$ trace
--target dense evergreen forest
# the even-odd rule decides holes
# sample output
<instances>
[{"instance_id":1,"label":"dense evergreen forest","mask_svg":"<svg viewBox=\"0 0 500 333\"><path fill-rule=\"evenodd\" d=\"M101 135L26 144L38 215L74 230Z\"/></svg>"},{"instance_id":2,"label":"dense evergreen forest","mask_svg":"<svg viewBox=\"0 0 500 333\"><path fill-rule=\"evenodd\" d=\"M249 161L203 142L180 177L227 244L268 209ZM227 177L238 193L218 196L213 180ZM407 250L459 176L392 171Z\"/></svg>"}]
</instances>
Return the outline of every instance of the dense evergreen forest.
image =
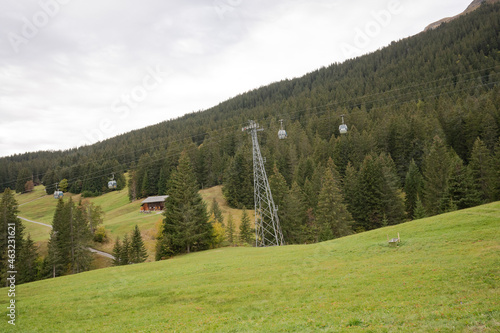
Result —
<instances>
[{"instance_id":1,"label":"dense evergreen forest","mask_svg":"<svg viewBox=\"0 0 500 333\"><path fill-rule=\"evenodd\" d=\"M93 145L65 151L43 151L0 158L0 192L9 187L20 193L39 183L44 183L49 194L53 193L56 182L63 183L68 191L93 196L107 191L107 182L113 172L119 189L126 187L125 172L129 172L128 186L131 200L151 195L169 194L169 177L176 167L182 150L189 156L200 188L222 185L229 204L235 207L253 208L252 155L250 137L240 129L252 118L266 129L258 134L287 243L316 241L355 231L367 230L415 218L468 207L500 199L500 5L483 4L478 10L437 28L397 42L373 53L320 69L296 79L282 81L244 93L209 109L115 137ZM333 193L342 204L329 213L325 193ZM327 217L340 212L345 216L346 226L333 226ZM278 140L279 119L283 119L288 135L286 140ZM342 136L338 130L342 113L350 130Z\"/></svg>"}]
</instances>

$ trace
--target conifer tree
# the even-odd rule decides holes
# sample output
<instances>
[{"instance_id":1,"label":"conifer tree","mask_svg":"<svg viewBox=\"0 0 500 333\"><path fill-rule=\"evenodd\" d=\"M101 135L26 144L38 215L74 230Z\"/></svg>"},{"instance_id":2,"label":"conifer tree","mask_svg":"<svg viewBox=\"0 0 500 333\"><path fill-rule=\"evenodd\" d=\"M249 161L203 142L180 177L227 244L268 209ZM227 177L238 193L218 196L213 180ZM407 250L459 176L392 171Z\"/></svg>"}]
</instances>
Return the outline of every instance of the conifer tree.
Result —
<instances>
[{"instance_id":1,"label":"conifer tree","mask_svg":"<svg viewBox=\"0 0 500 333\"><path fill-rule=\"evenodd\" d=\"M165 169L165 167L164 167L160 169L160 174L158 182L158 195L166 195L167 193L167 180L168 180L167 176L167 172Z\"/></svg>"},{"instance_id":2,"label":"conifer tree","mask_svg":"<svg viewBox=\"0 0 500 333\"><path fill-rule=\"evenodd\" d=\"M477 187L474 182L470 169L464 166L462 161L458 155L454 154L452 161L448 186L449 196L449 200L451 200L450 209L451 210L456 207L458 209L462 209L475 206L481 204L480 194Z\"/></svg>"},{"instance_id":3,"label":"conifer tree","mask_svg":"<svg viewBox=\"0 0 500 333\"><path fill-rule=\"evenodd\" d=\"M28 168L22 168L19 172L17 178L16 185L15 189L17 193L23 193L25 190L25 185L27 181L31 180L31 174Z\"/></svg>"},{"instance_id":4,"label":"conifer tree","mask_svg":"<svg viewBox=\"0 0 500 333\"><path fill-rule=\"evenodd\" d=\"M229 215L227 221L227 226L226 231L227 239L230 245L233 246L235 243L235 237L236 239L235 230L235 225L233 220L232 215Z\"/></svg>"},{"instance_id":5,"label":"conifer tree","mask_svg":"<svg viewBox=\"0 0 500 333\"><path fill-rule=\"evenodd\" d=\"M404 191L405 189L406 211L409 217L413 217L415 209L417 198L421 193L422 189L422 183L423 181L422 176L415 161L412 159L410 163L408 171L406 175L405 182Z\"/></svg>"},{"instance_id":6,"label":"conifer tree","mask_svg":"<svg viewBox=\"0 0 500 333\"><path fill-rule=\"evenodd\" d=\"M494 169L492 166L492 157L489 150L479 137L477 138L473 146L469 164L469 168L478 192L483 203L492 201L494 197ZM498 170L500 167L497 167Z\"/></svg>"},{"instance_id":7,"label":"conifer tree","mask_svg":"<svg viewBox=\"0 0 500 333\"><path fill-rule=\"evenodd\" d=\"M254 206L253 189L253 171L252 160L244 155L249 154L244 147L239 150L231 161L227 171L224 177L224 182L223 193L230 207L237 208L243 206Z\"/></svg>"},{"instance_id":8,"label":"conifer tree","mask_svg":"<svg viewBox=\"0 0 500 333\"><path fill-rule=\"evenodd\" d=\"M213 198L212 203L211 209L211 213L213 216L213 221L216 222L220 223L223 227L224 225L224 219L222 214L222 210L221 210L217 201L215 198Z\"/></svg>"},{"instance_id":9,"label":"conifer tree","mask_svg":"<svg viewBox=\"0 0 500 333\"><path fill-rule=\"evenodd\" d=\"M500 167L493 167L492 173L493 191L493 195L495 201L500 200ZM495 147L492 163L493 166L500 166L500 137Z\"/></svg>"},{"instance_id":10,"label":"conifer tree","mask_svg":"<svg viewBox=\"0 0 500 333\"><path fill-rule=\"evenodd\" d=\"M149 191L149 180L148 171L146 170L143 177L142 181L141 190L141 195L142 197L146 197L150 194Z\"/></svg>"},{"instance_id":11,"label":"conifer tree","mask_svg":"<svg viewBox=\"0 0 500 333\"><path fill-rule=\"evenodd\" d=\"M423 163L423 190L424 198L423 202L427 212L431 215L434 215L440 213L440 207L442 207L443 198L448 194L448 183L450 175L450 171L451 159L449 151L442 139L437 136L435 136L429 152L425 157Z\"/></svg>"},{"instance_id":12,"label":"conifer tree","mask_svg":"<svg viewBox=\"0 0 500 333\"><path fill-rule=\"evenodd\" d=\"M354 223L351 215L347 209L340 187L340 177L332 159L330 158L323 178L323 182L318 201L317 216L317 223L319 226L319 233L317 237L318 241L323 241L344 236L351 233L351 225Z\"/></svg>"},{"instance_id":13,"label":"conifer tree","mask_svg":"<svg viewBox=\"0 0 500 333\"><path fill-rule=\"evenodd\" d=\"M146 260L148 256L138 225L136 225L132 233L130 244L129 259L131 263L140 263Z\"/></svg>"},{"instance_id":14,"label":"conifer tree","mask_svg":"<svg viewBox=\"0 0 500 333\"><path fill-rule=\"evenodd\" d=\"M25 283L34 281L37 279L38 271L38 255L36 246L31 238L29 233L19 254L18 263L17 267L19 283Z\"/></svg>"},{"instance_id":15,"label":"conifer tree","mask_svg":"<svg viewBox=\"0 0 500 333\"><path fill-rule=\"evenodd\" d=\"M245 208L243 208L242 216L239 229L239 237L241 242L245 244L252 244L254 240L253 234L251 229L250 220L250 219L247 212Z\"/></svg>"},{"instance_id":16,"label":"conifer tree","mask_svg":"<svg viewBox=\"0 0 500 333\"><path fill-rule=\"evenodd\" d=\"M7 283L6 276L6 272L10 270L15 270L18 264L16 256L23 248L23 243L24 227L17 215L18 211L18 205L13 192L7 187L0 199L0 249L0 275L2 283ZM13 240L15 244L15 253L12 252L8 245L12 243Z\"/></svg>"},{"instance_id":17,"label":"conifer tree","mask_svg":"<svg viewBox=\"0 0 500 333\"><path fill-rule=\"evenodd\" d=\"M198 185L190 164L189 156L183 151L180 157L176 171L172 173L170 184L170 193L165 202L165 208L163 224L162 236L168 247L173 254L181 253L185 252L189 253L194 250L200 250L207 249L212 242L212 226L209 222L206 206L198 192Z\"/></svg>"},{"instance_id":18,"label":"conifer tree","mask_svg":"<svg viewBox=\"0 0 500 333\"><path fill-rule=\"evenodd\" d=\"M119 259L120 265L126 265L130 264L130 243L129 239L128 234L125 234L123 238Z\"/></svg>"},{"instance_id":19,"label":"conifer tree","mask_svg":"<svg viewBox=\"0 0 500 333\"><path fill-rule=\"evenodd\" d=\"M295 244L304 242L308 239L307 235L310 228L306 227L306 221L307 217L306 210L307 209L303 192L297 182L293 182L292 186L287 195L282 209L282 218L280 218L280 224L284 239L287 244Z\"/></svg>"},{"instance_id":20,"label":"conifer tree","mask_svg":"<svg viewBox=\"0 0 500 333\"><path fill-rule=\"evenodd\" d=\"M275 205L278 209L278 217L280 221L283 219L285 198L288 191L288 187L285 178L281 174L278 169L275 163L273 169L273 174L269 178L269 183L273 199Z\"/></svg>"},{"instance_id":21,"label":"conifer tree","mask_svg":"<svg viewBox=\"0 0 500 333\"><path fill-rule=\"evenodd\" d=\"M417 197L414 210L413 219L421 219L427 217L427 214L421 200L419 196L417 196Z\"/></svg>"},{"instance_id":22,"label":"conifer tree","mask_svg":"<svg viewBox=\"0 0 500 333\"><path fill-rule=\"evenodd\" d=\"M113 252L112 253L114 257L113 261L113 265L116 266L121 265L121 253L122 249L121 243L119 237L117 237L113 248Z\"/></svg>"},{"instance_id":23,"label":"conifer tree","mask_svg":"<svg viewBox=\"0 0 500 333\"><path fill-rule=\"evenodd\" d=\"M69 250L69 244L68 240L70 236L69 229L65 218L66 214L64 201L59 198L56 208L53 219L48 246L48 255L49 259L48 262L52 269L52 277L60 276L65 273L70 262L70 257L68 256Z\"/></svg>"}]
</instances>

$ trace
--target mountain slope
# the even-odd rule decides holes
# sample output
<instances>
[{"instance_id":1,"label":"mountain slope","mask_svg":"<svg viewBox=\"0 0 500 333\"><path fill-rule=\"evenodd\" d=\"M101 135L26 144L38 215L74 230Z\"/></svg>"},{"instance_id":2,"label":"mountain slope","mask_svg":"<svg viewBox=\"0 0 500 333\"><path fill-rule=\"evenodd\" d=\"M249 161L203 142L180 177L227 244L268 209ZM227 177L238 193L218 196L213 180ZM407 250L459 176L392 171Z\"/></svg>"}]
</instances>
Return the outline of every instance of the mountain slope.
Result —
<instances>
[{"instance_id":1,"label":"mountain slope","mask_svg":"<svg viewBox=\"0 0 500 333\"><path fill-rule=\"evenodd\" d=\"M318 244L263 248L227 248L185 255L171 260L110 268L17 286L18 326L13 327L4 320L0 323L0 330L4 332L52 332L56 331L143 332L185 331L198 332L243 331L266 332L296 332L360 330L413 332L420 331L434 331L491 332L500 330L500 224L500 202L372 231ZM399 232L403 243L397 248L388 247L386 237L396 236ZM7 294L5 287L0 293Z\"/></svg>"},{"instance_id":2,"label":"mountain slope","mask_svg":"<svg viewBox=\"0 0 500 333\"><path fill-rule=\"evenodd\" d=\"M156 237L163 215L155 214L141 214L139 211L142 199L130 202L128 198L127 190L114 191L89 200L102 208L105 214L103 224L109 236L109 242L101 244L97 243L91 244L94 248L111 254L116 237L122 238L126 233L130 233L136 224L139 226L149 255L148 261L154 260ZM37 186L30 194L16 194L19 205L19 216L34 221L51 225L56 207L57 201L51 196L45 195L45 187ZM222 195L221 186L201 190L200 193L209 210L214 198L217 201L226 221L231 214L237 231L243 210L230 208ZM47 252L47 243L49 238L50 228L40 224L23 221L25 228L25 234L29 234L38 247L39 253L45 256ZM80 195L74 195L65 192L65 201L70 197L77 203L80 199ZM254 215L253 211L247 211L253 224Z\"/></svg>"},{"instance_id":3,"label":"mountain slope","mask_svg":"<svg viewBox=\"0 0 500 333\"><path fill-rule=\"evenodd\" d=\"M474 11L480 7L483 3L495 3L500 1L498 0L473 0L471 4L461 13L455 16L451 17L444 18L428 25L424 30L425 31L435 29L441 25L441 24L449 22L456 19L461 16Z\"/></svg>"},{"instance_id":4,"label":"mountain slope","mask_svg":"<svg viewBox=\"0 0 500 333\"><path fill-rule=\"evenodd\" d=\"M340 114L348 114L347 121L351 128L355 127L362 134L356 144L361 144L365 136L376 145L376 149L394 154L387 146L390 129L387 123L396 114L419 118L426 130L425 137L419 138L424 146L436 135L448 130L442 121L447 117L436 112L437 106L452 103L474 114L485 109L473 110L474 103L488 98L488 92L496 93L500 53L497 32L500 28L497 18L499 14L498 5L489 5L448 24L445 29L433 30L396 42L381 50L340 64L336 63L293 80L284 80L242 94L209 109L128 133L88 146L61 152L46 152L28 153L0 159L0 193L4 187L15 185L20 169L27 167L40 181L49 170L55 171L56 177L51 183L66 178L71 182L90 181L97 177L103 178L100 186L104 186L114 168L122 171L135 167L145 152L158 159L175 158L183 148L200 147L199 156L193 155L206 163L206 170L196 165L199 181L205 188L221 184L228 167L227 159L232 158L248 139L240 130L248 119L255 119L271 131L262 132L262 146L269 149L268 161L277 160L275 143L270 138L276 135L278 127L277 119L284 118L287 127L296 126L291 134L301 135L298 130L304 131L308 141L303 145L315 148L315 137L326 140L339 135L337 129L340 122ZM469 112L460 113L459 123L464 123L463 127L456 127L459 144L449 138L447 143L453 147L462 159L467 160L476 137L483 134L477 120L468 120ZM297 163L290 165L295 168L303 155L308 155L312 151L297 151ZM293 138L290 134L289 139L298 147L305 138ZM500 128L500 116L493 114L493 120ZM407 163L406 159L399 167L404 171ZM208 152L210 144L219 146ZM417 156L423 151L409 152ZM207 158L208 153L213 154L214 158ZM204 175L207 169L213 173Z\"/></svg>"}]
</instances>

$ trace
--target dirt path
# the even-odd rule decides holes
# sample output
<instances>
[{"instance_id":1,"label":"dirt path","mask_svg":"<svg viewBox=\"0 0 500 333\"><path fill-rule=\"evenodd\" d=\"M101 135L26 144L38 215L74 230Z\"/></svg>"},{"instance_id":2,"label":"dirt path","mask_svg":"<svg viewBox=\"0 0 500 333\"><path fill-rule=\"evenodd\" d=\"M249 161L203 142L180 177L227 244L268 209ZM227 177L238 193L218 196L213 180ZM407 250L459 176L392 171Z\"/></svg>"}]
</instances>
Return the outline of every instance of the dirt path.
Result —
<instances>
[{"instance_id":1,"label":"dirt path","mask_svg":"<svg viewBox=\"0 0 500 333\"><path fill-rule=\"evenodd\" d=\"M88 249L92 252L97 254L111 259L115 259L115 257L114 256L110 254L90 247ZM53 226L45 223L34 221L24 218L20 216L16 216L19 218L24 221L41 225L45 226L49 228L53 228L51 227Z\"/></svg>"}]
</instances>

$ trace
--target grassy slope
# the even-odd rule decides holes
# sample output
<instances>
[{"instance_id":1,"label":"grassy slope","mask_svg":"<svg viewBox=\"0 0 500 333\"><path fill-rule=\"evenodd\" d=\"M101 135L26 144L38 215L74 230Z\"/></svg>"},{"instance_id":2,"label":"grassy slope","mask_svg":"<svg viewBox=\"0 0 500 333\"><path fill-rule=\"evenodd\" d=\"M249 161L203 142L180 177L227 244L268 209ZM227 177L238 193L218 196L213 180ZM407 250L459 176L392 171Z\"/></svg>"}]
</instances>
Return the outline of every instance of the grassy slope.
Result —
<instances>
[{"instance_id":1,"label":"grassy slope","mask_svg":"<svg viewBox=\"0 0 500 333\"><path fill-rule=\"evenodd\" d=\"M157 214L140 214L139 209L142 199L130 203L126 189L108 193L91 199L95 204L100 205L105 213L104 225L109 234L110 242L103 244L95 243L93 247L111 254L116 237L122 238L125 234L130 232L136 224L138 224L149 253L149 261L154 260L155 238L159 226L163 217ZM51 196L45 196L44 186L37 186L33 192L28 194L16 195L19 204L20 216L36 221L51 224L56 207L57 201ZM208 189L201 190L200 193L210 209L214 197L218 202L226 221L229 214L231 214L236 225L239 226L242 210L230 208L223 197L221 185ZM44 226L27 222L23 222L26 228L26 234L29 233L39 248L41 254L45 255L50 229ZM253 221L253 211L248 211L251 221ZM73 196L73 201L78 201L81 196ZM72 194L65 193L66 201Z\"/></svg>"},{"instance_id":2,"label":"grassy slope","mask_svg":"<svg viewBox=\"0 0 500 333\"><path fill-rule=\"evenodd\" d=\"M81 332L88 331L110 332L237 331L300 331L384 331L497 332L500 328L500 202L359 234L318 244L265 248L226 248L191 254L165 261L110 268L17 286L18 319L16 328L8 327L5 319L0 322L0 331L46 332L61 331ZM403 243L397 248L387 247L386 236L395 237L399 231ZM8 290L2 289L0 294L6 295Z\"/></svg>"}]
</instances>

